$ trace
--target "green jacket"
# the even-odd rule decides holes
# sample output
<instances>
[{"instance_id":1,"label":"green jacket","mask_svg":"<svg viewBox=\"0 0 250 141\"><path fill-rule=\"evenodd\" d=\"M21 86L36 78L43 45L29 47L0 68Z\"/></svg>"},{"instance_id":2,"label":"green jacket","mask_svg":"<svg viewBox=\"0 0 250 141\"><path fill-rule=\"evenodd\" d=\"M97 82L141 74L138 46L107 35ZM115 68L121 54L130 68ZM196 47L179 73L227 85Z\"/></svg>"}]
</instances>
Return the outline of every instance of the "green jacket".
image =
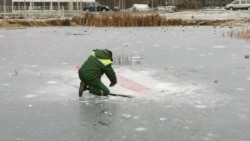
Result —
<instances>
[{"instance_id":1,"label":"green jacket","mask_svg":"<svg viewBox=\"0 0 250 141\"><path fill-rule=\"evenodd\" d=\"M96 82L95 81L95 79L100 79L103 74L105 73L105 74L108 78L112 84L116 84L117 82L116 74L115 73L111 65L112 65L112 54L109 53L106 49L102 50L96 49L98 50L94 50L92 53L84 63L79 70L79 76L81 80L88 84Z\"/></svg>"}]
</instances>

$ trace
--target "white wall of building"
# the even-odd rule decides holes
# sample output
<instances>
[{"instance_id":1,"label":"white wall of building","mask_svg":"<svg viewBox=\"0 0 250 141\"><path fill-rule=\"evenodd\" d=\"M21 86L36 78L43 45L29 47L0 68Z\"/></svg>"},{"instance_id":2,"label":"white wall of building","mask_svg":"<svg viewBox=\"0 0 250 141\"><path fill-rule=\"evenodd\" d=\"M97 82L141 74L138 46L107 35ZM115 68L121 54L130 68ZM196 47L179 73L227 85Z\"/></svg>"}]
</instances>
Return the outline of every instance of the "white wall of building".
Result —
<instances>
[{"instance_id":1,"label":"white wall of building","mask_svg":"<svg viewBox=\"0 0 250 141\"><path fill-rule=\"evenodd\" d=\"M14 11L23 10L61 10L59 9L68 10L82 10L83 2L95 2L95 0L12 0L12 8Z\"/></svg>"}]
</instances>

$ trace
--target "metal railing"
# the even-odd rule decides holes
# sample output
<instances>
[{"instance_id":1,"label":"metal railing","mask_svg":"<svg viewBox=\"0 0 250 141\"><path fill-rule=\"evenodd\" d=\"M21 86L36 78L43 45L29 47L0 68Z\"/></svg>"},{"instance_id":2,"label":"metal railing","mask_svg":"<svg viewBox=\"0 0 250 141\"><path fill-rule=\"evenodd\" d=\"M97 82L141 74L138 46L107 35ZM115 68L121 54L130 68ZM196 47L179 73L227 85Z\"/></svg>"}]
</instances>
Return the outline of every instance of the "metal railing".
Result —
<instances>
[{"instance_id":1,"label":"metal railing","mask_svg":"<svg viewBox=\"0 0 250 141\"><path fill-rule=\"evenodd\" d=\"M6 8L5 8L2 6L0 6L0 19L7 18L46 18L50 17L53 18L58 17L62 18L76 16L82 13L82 10L78 7L60 6L61 7L55 6L6 6Z\"/></svg>"}]
</instances>

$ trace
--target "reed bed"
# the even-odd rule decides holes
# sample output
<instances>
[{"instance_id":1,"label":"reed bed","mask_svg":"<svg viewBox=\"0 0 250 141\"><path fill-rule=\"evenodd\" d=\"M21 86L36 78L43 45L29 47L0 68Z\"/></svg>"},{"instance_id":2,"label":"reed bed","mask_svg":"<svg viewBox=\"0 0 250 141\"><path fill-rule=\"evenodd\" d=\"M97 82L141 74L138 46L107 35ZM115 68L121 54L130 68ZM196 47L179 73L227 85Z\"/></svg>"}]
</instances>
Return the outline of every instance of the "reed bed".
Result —
<instances>
[{"instance_id":1,"label":"reed bed","mask_svg":"<svg viewBox=\"0 0 250 141\"><path fill-rule=\"evenodd\" d=\"M139 13L121 12L117 12L112 14L108 13L104 13L97 15L91 13L87 13L82 17L84 18L75 17L71 20L74 22L81 25L88 26L96 26L100 27L109 26L122 27L126 27L151 26L159 26L178 25L187 25L187 24L191 25L195 25L196 23L184 21L180 19L167 19L163 16L158 15L160 14L154 13L145 13L137 12Z\"/></svg>"},{"instance_id":2,"label":"reed bed","mask_svg":"<svg viewBox=\"0 0 250 141\"><path fill-rule=\"evenodd\" d=\"M234 30L232 29L230 33L229 34L231 38L235 38L242 39L250 40L250 29L244 29L238 30L240 29Z\"/></svg>"},{"instance_id":3,"label":"reed bed","mask_svg":"<svg viewBox=\"0 0 250 141\"><path fill-rule=\"evenodd\" d=\"M94 12L89 12L85 13L82 13L82 15L76 16L72 18L66 19L51 19L35 20L17 19L13 19L7 20L4 25L0 23L0 27L3 26L58 26L80 26L78 25L87 26L108 27L108 26L121 27L134 27L157 26L192 26L211 25L216 26L225 23L229 22L230 21L220 20L198 20L190 19L192 20L174 19L170 19L163 14L165 13L151 12L102 12L98 13Z\"/></svg>"}]
</instances>

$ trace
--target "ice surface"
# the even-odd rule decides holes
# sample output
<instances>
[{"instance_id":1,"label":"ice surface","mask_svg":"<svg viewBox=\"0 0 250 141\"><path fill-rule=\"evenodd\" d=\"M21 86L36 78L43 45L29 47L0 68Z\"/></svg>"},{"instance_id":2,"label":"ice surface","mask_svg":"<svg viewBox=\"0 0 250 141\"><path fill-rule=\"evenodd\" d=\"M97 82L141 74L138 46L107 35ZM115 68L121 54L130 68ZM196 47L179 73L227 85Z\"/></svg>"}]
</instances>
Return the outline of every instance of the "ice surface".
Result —
<instances>
[{"instance_id":1,"label":"ice surface","mask_svg":"<svg viewBox=\"0 0 250 141\"><path fill-rule=\"evenodd\" d=\"M91 141L104 140L141 140L145 141L158 140L190 141L211 140L227 141L244 140L250 140L249 130L250 124L249 117L250 113L249 108L250 60L243 57L249 53L250 46L248 41L230 38L227 33L233 29L226 27L145 27L118 28L112 27L108 28L98 27L44 27L42 28L31 28L10 30L0 29L0 90L1 96L0 107L0 140L13 140L17 138L21 140L60 141L66 141L70 140L77 141L87 140ZM77 73L78 68L89 55L92 50L97 48L107 48L112 50L114 55L130 55L136 53L143 56L143 63L128 65L114 65L118 80L118 84L110 89L113 93L132 94L135 98L110 97L98 97L85 92L82 98L78 98L79 79ZM107 77L101 78L105 84L110 85Z\"/></svg>"}]
</instances>

